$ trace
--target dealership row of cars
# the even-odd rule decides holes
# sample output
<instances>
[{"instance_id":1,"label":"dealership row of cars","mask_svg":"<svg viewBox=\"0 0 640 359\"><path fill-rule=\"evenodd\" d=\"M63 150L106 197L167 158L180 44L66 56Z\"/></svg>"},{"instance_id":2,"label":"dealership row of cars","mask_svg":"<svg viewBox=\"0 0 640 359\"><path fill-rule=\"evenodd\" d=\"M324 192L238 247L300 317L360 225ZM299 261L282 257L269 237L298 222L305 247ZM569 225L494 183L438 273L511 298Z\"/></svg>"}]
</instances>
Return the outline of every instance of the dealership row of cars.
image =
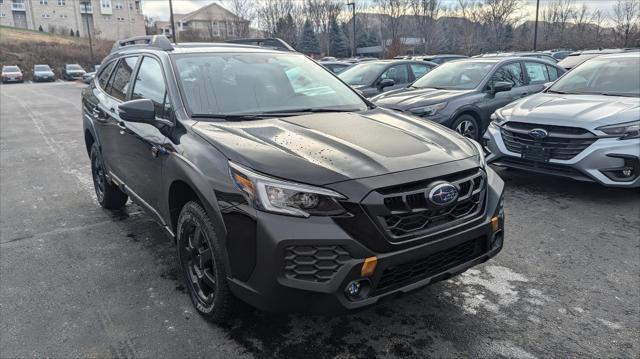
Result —
<instances>
[{"instance_id":1,"label":"dealership row of cars","mask_svg":"<svg viewBox=\"0 0 640 359\"><path fill-rule=\"evenodd\" d=\"M61 78L67 81L78 80L82 80L87 83L95 77L95 72L91 72L87 73L79 64L65 64L61 73ZM33 66L32 77L32 82L52 82L57 80L57 77L51 67L46 64L37 64ZM2 67L1 76L2 83L21 83L25 81L25 77L23 72L17 65L7 65ZM99 67L100 66L96 66L96 72Z\"/></svg>"}]
</instances>

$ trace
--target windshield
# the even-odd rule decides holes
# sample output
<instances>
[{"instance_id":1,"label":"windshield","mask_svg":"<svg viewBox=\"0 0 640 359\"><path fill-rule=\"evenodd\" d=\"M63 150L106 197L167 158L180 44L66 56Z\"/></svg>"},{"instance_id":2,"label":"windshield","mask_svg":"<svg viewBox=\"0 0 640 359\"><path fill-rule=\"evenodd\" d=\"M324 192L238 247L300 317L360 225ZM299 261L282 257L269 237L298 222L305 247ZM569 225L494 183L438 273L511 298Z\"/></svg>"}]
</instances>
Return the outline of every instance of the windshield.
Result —
<instances>
[{"instance_id":1,"label":"windshield","mask_svg":"<svg viewBox=\"0 0 640 359\"><path fill-rule=\"evenodd\" d=\"M35 71L51 71L50 67L47 65L36 65L34 68Z\"/></svg>"},{"instance_id":2,"label":"windshield","mask_svg":"<svg viewBox=\"0 0 640 359\"><path fill-rule=\"evenodd\" d=\"M564 59L562 61L558 62L558 66L560 66L566 69L570 69L589 59L603 54L596 53L592 53L590 54L586 54L572 55L568 56Z\"/></svg>"},{"instance_id":3,"label":"windshield","mask_svg":"<svg viewBox=\"0 0 640 359\"><path fill-rule=\"evenodd\" d=\"M387 65L386 63L372 62L362 63L354 65L346 70L339 74L339 77L348 84L353 86L362 85L370 85L379 77L380 73Z\"/></svg>"},{"instance_id":4,"label":"windshield","mask_svg":"<svg viewBox=\"0 0 640 359\"><path fill-rule=\"evenodd\" d=\"M67 69L70 70L83 70L81 66L76 64L70 64L72 65L67 65Z\"/></svg>"},{"instance_id":5,"label":"windshield","mask_svg":"<svg viewBox=\"0 0 640 359\"><path fill-rule=\"evenodd\" d=\"M477 61L456 61L454 62L447 62L434 69L412 84L412 87L421 88L461 89L473 89L479 86L481 82L494 66L495 62Z\"/></svg>"},{"instance_id":6,"label":"windshield","mask_svg":"<svg viewBox=\"0 0 640 359\"><path fill-rule=\"evenodd\" d=\"M20 71L18 67L16 66L6 66L1 70L4 72L18 72Z\"/></svg>"},{"instance_id":7,"label":"windshield","mask_svg":"<svg viewBox=\"0 0 640 359\"><path fill-rule=\"evenodd\" d=\"M274 53L207 53L175 55L175 63L187 104L194 115L207 115L256 114L271 112L292 112L297 110L301 112L314 110L359 111L367 109L367 105L354 91L327 72L324 68L302 55Z\"/></svg>"},{"instance_id":8,"label":"windshield","mask_svg":"<svg viewBox=\"0 0 640 359\"><path fill-rule=\"evenodd\" d=\"M587 61L574 69L568 73L551 86L548 91L553 92L577 94L600 94L637 97L640 96L640 64L640 56L635 56L632 58L598 58Z\"/></svg>"}]
</instances>

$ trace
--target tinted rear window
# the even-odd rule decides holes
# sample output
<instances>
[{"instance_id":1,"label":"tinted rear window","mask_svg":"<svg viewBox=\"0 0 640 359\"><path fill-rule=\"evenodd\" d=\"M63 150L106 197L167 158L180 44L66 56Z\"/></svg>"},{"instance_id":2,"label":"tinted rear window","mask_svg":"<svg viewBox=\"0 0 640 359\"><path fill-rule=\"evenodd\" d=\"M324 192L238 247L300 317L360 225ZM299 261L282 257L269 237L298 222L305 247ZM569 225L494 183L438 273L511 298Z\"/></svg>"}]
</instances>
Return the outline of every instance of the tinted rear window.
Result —
<instances>
[{"instance_id":1,"label":"tinted rear window","mask_svg":"<svg viewBox=\"0 0 640 359\"><path fill-rule=\"evenodd\" d=\"M123 59L119 62L113 75L109 83L109 88L108 92L115 98L124 101L128 92L131 82L131 77L138 61L138 57L128 57Z\"/></svg>"}]
</instances>

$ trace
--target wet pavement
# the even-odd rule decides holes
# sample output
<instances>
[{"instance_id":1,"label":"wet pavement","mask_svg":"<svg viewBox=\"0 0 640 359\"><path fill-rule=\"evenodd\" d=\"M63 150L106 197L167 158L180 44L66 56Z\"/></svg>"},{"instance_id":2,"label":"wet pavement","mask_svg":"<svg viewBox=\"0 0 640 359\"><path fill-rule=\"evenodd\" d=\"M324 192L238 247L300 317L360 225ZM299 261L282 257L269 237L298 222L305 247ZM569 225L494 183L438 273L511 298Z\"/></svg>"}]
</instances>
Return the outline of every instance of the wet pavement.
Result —
<instances>
[{"instance_id":1,"label":"wet pavement","mask_svg":"<svg viewBox=\"0 0 640 359\"><path fill-rule=\"evenodd\" d=\"M356 313L337 317L266 314L243 306L232 324L220 327L204 322L193 309L178 273L174 248L158 226L137 206L130 204L119 213L99 209L94 197L88 159L83 142L79 94L84 85L75 83L0 85L0 358L47 357L106 357L129 358L153 357L364 358L384 357L413 358L436 357L640 357L640 195L634 191L603 188L595 185L513 171L499 171L506 182L506 247L496 258L457 277Z\"/></svg>"}]
</instances>

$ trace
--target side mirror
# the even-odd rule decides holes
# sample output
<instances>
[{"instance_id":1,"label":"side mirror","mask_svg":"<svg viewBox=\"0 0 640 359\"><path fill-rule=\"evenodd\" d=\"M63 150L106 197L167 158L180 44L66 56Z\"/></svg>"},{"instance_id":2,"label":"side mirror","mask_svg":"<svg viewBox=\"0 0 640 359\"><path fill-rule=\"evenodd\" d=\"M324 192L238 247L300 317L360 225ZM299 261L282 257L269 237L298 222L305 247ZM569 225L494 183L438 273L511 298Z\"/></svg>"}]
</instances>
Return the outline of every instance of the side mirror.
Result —
<instances>
[{"instance_id":1,"label":"side mirror","mask_svg":"<svg viewBox=\"0 0 640 359\"><path fill-rule=\"evenodd\" d=\"M155 114L155 108L154 104L151 100L147 99L138 99L136 100L132 100L121 104L118 108L119 115L121 119L126 121L133 122L147 123L151 124L155 122L156 119Z\"/></svg>"},{"instance_id":2,"label":"side mirror","mask_svg":"<svg viewBox=\"0 0 640 359\"><path fill-rule=\"evenodd\" d=\"M511 90L513 86L510 82L498 81L496 82L495 82L491 88L491 92L495 94L495 93L509 91Z\"/></svg>"},{"instance_id":3,"label":"side mirror","mask_svg":"<svg viewBox=\"0 0 640 359\"><path fill-rule=\"evenodd\" d=\"M384 89L386 87L394 86L395 85L395 81L393 79L387 78L382 80L381 80L378 85L379 90L380 89Z\"/></svg>"}]
</instances>

